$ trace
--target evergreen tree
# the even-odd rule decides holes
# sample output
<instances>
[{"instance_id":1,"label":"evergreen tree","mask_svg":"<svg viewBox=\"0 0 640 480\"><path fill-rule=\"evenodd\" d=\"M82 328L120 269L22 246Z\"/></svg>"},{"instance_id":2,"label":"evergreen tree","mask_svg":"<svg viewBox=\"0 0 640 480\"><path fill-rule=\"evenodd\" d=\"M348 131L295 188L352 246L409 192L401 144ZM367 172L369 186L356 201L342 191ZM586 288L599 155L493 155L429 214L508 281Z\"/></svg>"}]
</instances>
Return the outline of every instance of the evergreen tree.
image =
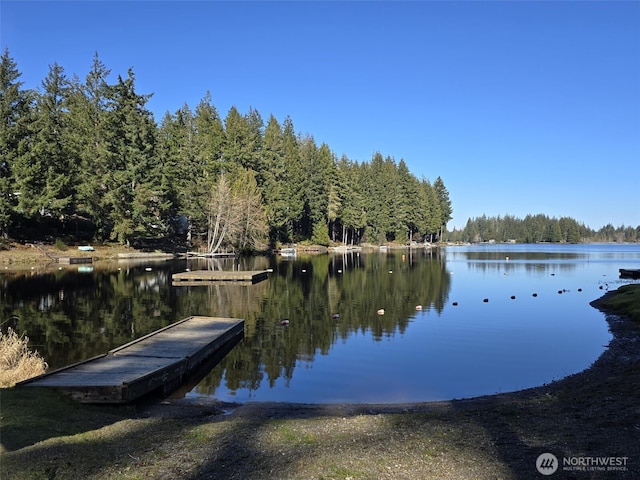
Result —
<instances>
[{"instance_id":1,"label":"evergreen tree","mask_svg":"<svg viewBox=\"0 0 640 480\"><path fill-rule=\"evenodd\" d=\"M276 118L271 114L265 129L263 145L263 162L264 166L263 177L263 195L268 224L270 228L269 236L272 246L277 241L287 241L287 194L286 183L287 175L284 157L283 136L282 128Z\"/></svg>"},{"instance_id":2,"label":"evergreen tree","mask_svg":"<svg viewBox=\"0 0 640 480\"><path fill-rule=\"evenodd\" d=\"M304 172L300 159L299 142L294 129L293 122L289 116L283 121L283 136L282 134L283 148L284 172L285 173L284 184L286 189L285 202L286 200L285 213L285 227L286 231L285 235L287 239L295 241L304 239L302 233L304 202L304 189L305 183Z\"/></svg>"},{"instance_id":3,"label":"evergreen tree","mask_svg":"<svg viewBox=\"0 0 640 480\"><path fill-rule=\"evenodd\" d=\"M18 205L27 216L41 216L48 215L61 218L73 210L77 185L78 159L70 148L67 141L69 133L68 124L68 106L70 83L65 75L62 67L54 63L49 69L48 75L42 83L43 91L37 98L35 116L30 126L30 137L29 153L18 158L15 164L14 174L17 181L17 188L20 193Z\"/></svg>"},{"instance_id":4,"label":"evergreen tree","mask_svg":"<svg viewBox=\"0 0 640 480\"><path fill-rule=\"evenodd\" d=\"M349 243L354 244L358 241L366 225L366 209L362 191L363 181L360 166L355 162L350 162L346 156L343 156L338 165L338 171L344 187L341 191L342 202L339 215L339 219L342 226L342 240L345 245Z\"/></svg>"},{"instance_id":5,"label":"evergreen tree","mask_svg":"<svg viewBox=\"0 0 640 480\"><path fill-rule=\"evenodd\" d=\"M108 122L111 89L107 82L107 78L110 72L95 53L90 71L82 85L76 78L72 83L69 99L69 131L70 145L79 161L77 197L77 209L79 213L88 215L93 221L98 239L103 240L108 237L108 225L104 222L108 215L104 200L106 192L104 180L113 152L111 146L113 142L112 133L109 129Z\"/></svg>"},{"instance_id":6,"label":"evergreen tree","mask_svg":"<svg viewBox=\"0 0 640 480\"><path fill-rule=\"evenodd\" d=\"M370 163L361 165L364 177L364 192L365 206L367 213L367 224L365 235L367 241L383 244L387 241L387 232L391 231L390 216L390 210L392 203L390 195L393 190L392 185L393 179L388 176L389 171L385 167L385 161L380 152L375 152Z\"/></svg>"},{"instance_id":7,"label":"evergreen tree","mask_svg":"<svg viewBox=\"0 0 640 480\"><path fill-rule=\"evenodd\" d=\"M191 228L194 223L201 226L203 233L205 222L205 204L203 200L207 193L205 189L198 188L204 176L204 166L196 160L196 129L193 115L188 106L185 105L173 115L166 113L161 122L158 132L156 150L156 158L160 165L160 170L162 178L161 191L166 200L171 207L168 213L176 220L179 215L185 215L190 221Z\"/></svg>"},{"instance_id":8,"label":"evergreen tree","mask_svg":"<svg viewBox=\"0 0 640 480\"><path fill-rule=\"evenodd\" d=\"M224 168L226 172L233 174L241 168L253 170L255 172L261 170L261 162L260 153L262 146L262 134L263 122L258 112L252 109L247 116L241 115L234 105L229 111L225 121L225 141L223 149Z\"/></svg>"},{"instance_id":9,"label":"evergreen tree","mask_svg":"<svg viewBox=\"0 0 640 480\"><path fill-rule=\"evenodd\" d=\"M196 171L190 170L192 174L201 175L208 179L209 186L225 168L224 164L223 155L226 141L223 123L216 108L212 102L210 93L208 92L196 107L194 121L193 129L190 129L190 140L195 144L195 165L188 164L184 167L190 169L195 166ZM186 169L184 173L188 173Z\"/></svg>"},{"instance_id":10,"label":"evergreen tree","mask_svg":"<svg viewBox=\"0 0 640 480\"><path fill-rule=\"evenodd\" d=\"M580 243L580 233L575 221L569 224L567 231L566 241L569 243Z\"/></svg>"},{"instance_id":11,"label":"evergreen tree","mask_svg":"<svg viewBox=\"0 0 640 480\"><path fill-rule=\"evenodd\" d=\"M395 216L397 224L395 235L396 241L414 241L414 235L424 223L424 218L426 203L425 198L419 195L419 185L417 180L410 172L405 162L401 159L397 166L396 209Z\"/></svg>"},{"instance_id":12,"label":"evergreen tree","mask_svg":"<svg viewBox=\"0 0 640 480\"><path fill-rule=\"evenodd\" d=\"M248 127L247 146L246 144L247 154L246 159L243 163L243 168L252 170L255 176L259 188L262 188L264 182L263 173L264 169L262 152L263 148L264 130L264 123L262 117L256 109L251 108L245 117Z\"/></svg>"},{"instance_id":13,"label":"evergreen tree","mask_svg":"<svg viewBox=\"0 0 640 480\"><path fill-rule=\"evenodd\" d=\"M428 180L423 180L422 185L426 198L428 210L426 216L426 230L424 231L425 237L430 242L432 242L435 235L437 235L439 228L440 230L442 215L440 202L435 190Z\"/></svg>"},{"instance_id":14,"label":"evergreen tree","mask_svg":"<svg viewBox=\"0 0 640 480\"><path fill-rule=\"evenodd\" d=\"M329 181L330 168L333 161L333 154L325 143L318 149L312 136L308 136L300 140L300 164L302 171L304 212L300 235L307 238L314 236L322 239L324 244L328 244L328 232L327 225ZM321 233L324 228L326 234Z\"/></svg>"},{"instance_id":15,"label":"evergreen tree","mask_svg":"<svg viewBox=\"0 0 640 480\"><path fill-rule=\"evenodd\" d=\"M554 221L549 224L551 228L549 241L551 242L558 243L562 241L562 234L560 226L560 224L558 221Z\"/></svg>"},{"instance_id":16,"label":"evergreen tree","mask_svg":"<svg viewBox=\"0 0 640 480\"><path fill-rule=\"evenodd\" d=\"M110 208L110 220L113 226L110 237L128 245L134 235L153 235L164 229L162 214L169 208L157 187L160 176L157 165L154 161L155 147L155 126L151 114L145 107L150 95L138 95L135 90L135 76L130 68L127 78L118 77L118 82L114 88L114 103L110 126L116 132L114 153L107 177L108 192L107 196Z\"/></svg>"},{"instance_id":17,"label":"evergreen tree","mask_svg":"<svg viewBox=\"0 0 640 480\"><path fill-rule=\"evenodd\" d=\"M338 170L338 165L337 160L332 151L332 160L329 166L328 177L329 186L327 202L327 232L333 242L336 242L336 238L338 231L336 228L336 223L339 217L342 205L342 193L345 187L344 182L344 178Z\"/></svg>"},{"instance_id":18,"label":"evergreen tree","mask_svg":"<svg viewBox=\"0 0 640 480\"><path fill-rule=\"evenodd\" d=\"M444 184L441 177L437 177L433 185L435 191L437 196L441 214L440 221L440 232L439 239L442 240L442 235L446 229L446 225L451 218L452 211L451 202L449 197L449 193Z\"/></svg>"},{"instance_id":19,"label":"evergreen tree","mask_svg":"<svg viewBox=\"0 0 640 480\"><path fill-rule=\"evenodd\" d=\"M21 75L14 60L10 55L7 48L0 58L0 117L2 121L0 125L0 236L7 239L9 231L11 215L17 203L17 187L13 173L15 163L26 162L20 158L27 154L28 132L28 125L32 103L32 93L21 89L23 82L18 81Z\"/></svg>"}]
</instances>

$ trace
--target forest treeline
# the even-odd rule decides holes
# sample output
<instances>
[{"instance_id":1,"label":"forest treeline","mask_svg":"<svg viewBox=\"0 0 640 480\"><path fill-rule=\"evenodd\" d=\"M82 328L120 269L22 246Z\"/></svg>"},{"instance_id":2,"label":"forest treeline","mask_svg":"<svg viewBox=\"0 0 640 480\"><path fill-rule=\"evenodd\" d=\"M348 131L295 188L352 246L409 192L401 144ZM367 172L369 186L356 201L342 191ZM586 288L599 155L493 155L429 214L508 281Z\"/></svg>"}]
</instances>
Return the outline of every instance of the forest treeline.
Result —
<instances>
[{"instance_id":1,"label":"forest treeline","mask_svg":"<svg viewBox=\"0 0 640 480\"><path fill-rule=\"evenodd\" d=\"M137 92L133 69L109 84L110 71L95 53L87 77L67 76L61 66L54 62L38 90L23 90L19 68L6 49L0 60L0 107L3 121L0 128L0 234L5 238L15 238L18 233L43 230L43 226L57 223L70 240L90 233L88 240L128 243L137 238L182 237L212 252L221 249L240 251L253 250L284 243L308 241L326 245L333 241L353 244L434 240L440 238L452 213L450 196L440 176L433 182L415 177L403 162L376 152L368 162L353 161L344 156L338 158L327 144L317 145L312 136L296 134L291 117L280 122L271 114L266 122L254 108L243 114L233 106L223 120L207 93L193 110L186 104L157 123L146 105L151 95Z\"/></svg>"},{"instance_id":2,"label":"forest treeline","mask_svg":"<svg viewBox=\"0 0 640 480\"><path fill-rule=\"evenodd\" d=\"M511 215L487 217L486 215L469 219L462 230L455 230L447 234L447 239L451 241L464 242L487 242L491 241L502 242L533 243L544 242L567 243L602 242L640 242L640 225L636 227L614 226L609 224L596 231L569 217L554 218L540 213L536 215L528 215L523 219Z\"/></svg>"}]
</instances>

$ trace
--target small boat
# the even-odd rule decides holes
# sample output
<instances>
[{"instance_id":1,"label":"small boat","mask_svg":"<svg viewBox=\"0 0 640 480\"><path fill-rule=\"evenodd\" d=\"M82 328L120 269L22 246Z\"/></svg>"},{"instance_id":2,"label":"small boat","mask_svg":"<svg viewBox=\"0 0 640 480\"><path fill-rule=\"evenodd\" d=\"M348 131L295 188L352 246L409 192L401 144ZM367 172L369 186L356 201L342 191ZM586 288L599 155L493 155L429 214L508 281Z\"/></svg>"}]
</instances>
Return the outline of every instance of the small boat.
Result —
<instances>
[{"instance_id":1,"label":"small boat","mask_svg":"<svg viewBox=\"0 0 640 480\"><path fill-rule=\"evenodd\" d=\"M292 247L287 247L285 248L281 248L279 252L281 256L286 257L292 257L296 256L296 249Z\"/></svg>"},{"instance_id":2,"label":"small boat","mask_svg":"<svg viewBox=\"0 0 640 480\"><path fill-rule=\"evenodd\" d=\"M619 269L620 278L639 279L640 279L640 269L621 269L623 268Z\"/></svg>"}]
</instances>

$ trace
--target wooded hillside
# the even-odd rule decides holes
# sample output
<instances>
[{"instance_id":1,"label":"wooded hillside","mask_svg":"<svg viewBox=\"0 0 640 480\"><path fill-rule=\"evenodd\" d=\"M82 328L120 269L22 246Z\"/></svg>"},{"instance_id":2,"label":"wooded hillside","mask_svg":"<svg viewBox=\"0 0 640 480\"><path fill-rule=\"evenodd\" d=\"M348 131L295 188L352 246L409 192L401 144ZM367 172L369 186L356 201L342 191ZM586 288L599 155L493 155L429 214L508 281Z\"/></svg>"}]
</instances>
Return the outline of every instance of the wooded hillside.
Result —
<instances>
[{"instance_id":1,"label":"wooded hillside","mask_svg":"<svg viewBox=\"0 0 640 480\"><path fill-rule=\"evenodd\" d=\"M534 243L541 242L564 243L599 242L640 242L640 225L636 227L626 226L615 227L609 224L596 231L570 217L555 218L543 214L529 215L522 219L511 215L486 217L486 215L468 219L467 223L462 230L455 230L447 235L448 241L475 242L485 242L492 241L501 242Z\"/></svg>"},{"instance_id":2,"label":"wooded hillside","mask_svg":"<svg viewBox=\"0 0 640 480\"><path fill-rule=\"evenodd\" d=\"M329 145L317 145L312 136L296 134L291 117L280 121L272 115L265 121L254 108L243 114L233 106L222 119L208 93L194 109L186 105L164 116L158 124L146 106L150 94L137 93L133 69L109 84L110 71L96 54L86 77L68 76L61 65L53 64L38 91L23 89L17 64L5 49L0 66L0 107L3 121L0 127L0 234L5 238L42 234L44 226L71 241L80 237L95 241L114 240L126 245L136 238L183 237L212 251L217 249L250 250L280 243L308 241L326 245L331 241L348 243L423 240L437 240L453 213L448 191L439 176L434 182L413 176L404 161L377 153L366 163L335 156Z\"/></svg>"}]
</instances>

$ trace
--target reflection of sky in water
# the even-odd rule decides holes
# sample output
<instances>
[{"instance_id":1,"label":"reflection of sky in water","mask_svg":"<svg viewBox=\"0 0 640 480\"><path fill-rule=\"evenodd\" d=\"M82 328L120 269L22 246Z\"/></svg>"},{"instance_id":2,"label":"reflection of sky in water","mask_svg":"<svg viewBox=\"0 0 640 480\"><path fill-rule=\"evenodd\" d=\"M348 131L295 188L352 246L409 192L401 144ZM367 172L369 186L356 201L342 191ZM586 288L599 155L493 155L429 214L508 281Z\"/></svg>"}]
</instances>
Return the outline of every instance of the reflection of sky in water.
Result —
<instances>
[{"instance_id":1,"label":"reflection of sky in water","mask_svg":"<svg viewBox=\"0 0 640 480\"><path fill-rule=\"evenodd\" d=\"M640 268L640 246L601 246L597 245L537 246L533 256L525 251L533 246L488 246L448 248L446 254L446 268L451 274L451 287L445 308L439 313L434 310L416 311L405 331L374 341L370 331L351 333L347 339L337 341L326 355L316 354L312 361L299 358L291 379L279 377L271 389L265 377L256 391L242 390L230 391L222 384L213 392L197 387L189 396L211 395L220 400L239 401L342 402L402 402L457 398L509 391L539 385L585 369L598 358L611 338L603 315L588 303L622 283L630 283L618 279L618 268Z\"/></svg>"}]
</instances>

